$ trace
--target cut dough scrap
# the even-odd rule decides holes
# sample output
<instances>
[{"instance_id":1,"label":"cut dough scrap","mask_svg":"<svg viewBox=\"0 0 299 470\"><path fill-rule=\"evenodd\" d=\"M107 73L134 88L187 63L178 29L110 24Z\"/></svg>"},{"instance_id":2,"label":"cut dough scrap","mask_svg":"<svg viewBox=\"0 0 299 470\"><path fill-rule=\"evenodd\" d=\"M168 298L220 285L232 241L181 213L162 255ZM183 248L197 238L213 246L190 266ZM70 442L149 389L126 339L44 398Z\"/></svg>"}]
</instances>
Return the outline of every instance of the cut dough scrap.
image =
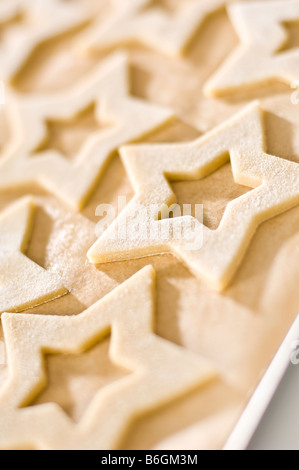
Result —
<instances>
[{"instance_id":1,"label":"cut dough scrap","mask_svg":"<svg viewBox=\"0 0 299 470\"><path fill-rule=\"evenodd\" d=\"M59 297L66 294L67 291L58 278L27 258L24 253L27 247L31 232L34 216L34 201L30 198L26 198L14 204L1 214L0 219L0 244L1 248L0 255L0 314L4 312L18 312L30 308Z\"/></svg>"},{"instance_id":2,"label":"cut dough scrap","mask_svg":"<svg viewBox=\"0 0 299 470\"><path fill-rule=\"evenodd\" d=\"M285 82L288 86L294 81L299 79L299 48L292 50L278 53L288 40L288 35L282 23L299 21L299 0L284 0L282 1L247 3L232 5L228 8L230 19L241 41L241 45L237 48L215 74L209 79L204 88L205 93L209 96L220 96L240 90L270 84L276 81Z\"/></svg>"},{"instance_id":3,"label":"cut dough scrap","mask_svg":"<svg viewBox=\"0 0 299 470\"><path fill-rule=\"evenodd\" d=\"M194 0L190 2L182 2L182 7L176 12L172 14L164 10L162 6L151 6L151 0L114 0L114 11L109 22L104 26L99 25L96 23L91 26L87 33L82 36L82 42L85 47L89 47L102 49L114 47L130 42L137 42L171 56L177 56L183 53L185 49L201 25L208 16L234 0Z\"/></svg>"},{"instance_id":4,"label":"cut dough scrap","mask_svg":"<svg viewBox=\"0 0 299 470\"><path fill-rule=\"evenodd\" d=\"M242 260L257 228L261 223L299 204L299 165L295 163L272 156L265 153L263 122L261 110L258 103L253 103L240 113L213 131L193 142L185 144L159 145L136 145L121 149L122 158L136 193L135 197L89 251L88 256L92 263L101 263L136 258L171 251L183 260L194 274L208 282L211 286L221 291L229 284ZM235 182L255 189L229 203L218 229L213 231L193 219L197 228L192 235L194 239L203 237L202 248L190 245L191 238L188 229L179 240L176 235L183 222L190 222L190 217L164 218L167 214L168 207L176 202L176 198L169 185L168 180L196 180L204 178L216 170L229 160L230 156ZM152 237L154 227L162 229L168 228L168 238ZM142 228L135 238L136 224ZM140 206L143 210L139 211L136 219L136 210ZM162 220L158 220L159 211L162 215Z\"/></svg>"},{"instance_id":5,"label":"cut dough scrap","mask_svg":"<svg viewBox=\"0 0 299 470\"><path fill-rule=\"evenodd\" d=\"M0 75L0 79L7 81L14 77L24 64L36 47L41 43L66 31L74 28L84 23L93 16L91 10L75 2L60 0L9 0L9 2L0 5L0 23L4 23L11 20L19 14L24 15L24 21L12 28L11 34L7 34L4 41L1 41L0 48L0 60L1 66Z\"/></svg>"},{"instance_id":6,"label":"cut dough scrap","mask_svg":"<svg viewBox=\"0 0 299 470\"><path fill-rule=\"evenodd\" d=\"M67 317L5 314L2 318L10 375L6 384L0 392L0 445L1 449L16 448L28 445L44 449L115 449L132 421L137 417L168 403L198 387L202 387L218 377L216 369L206 360L155 335L153 331L155 271L151 266L147 266L127 281L80 315ZM19 408L30 404L47 383L43 354L48 353L60 353L75 354L89 349L108 335L111 329L110 359L115 363L132 372L124 378L98 391L81 422L77 425L55 404L38 405L28 408Z\"/></svg>"},{"instance_id":7,"label":"cut dough scrap","mask_svg":"<svg viewBox=\"0 0 299 470\"><path fill-rule=\"evenodd\" d=\"M116 53L105 61L80 83L68 91L46 96L19 98L10 107L8 111L13 137L13 143L4 156L0 171L0 188L4 189L35 182L62 198L65 202L78 209L85 205L114 152L123 144L137 140L168 123L173 118L173 114L169 109L149 104L143 101L129 96L129 66L126 54ZM47 136L46 120L59 120L64 121L72 118L94 103L96 104L96 120L115 123L111 128L92 133L79 151L75 162L71 163L60 151L36 151Z\"/></svg>"}]
</instances>

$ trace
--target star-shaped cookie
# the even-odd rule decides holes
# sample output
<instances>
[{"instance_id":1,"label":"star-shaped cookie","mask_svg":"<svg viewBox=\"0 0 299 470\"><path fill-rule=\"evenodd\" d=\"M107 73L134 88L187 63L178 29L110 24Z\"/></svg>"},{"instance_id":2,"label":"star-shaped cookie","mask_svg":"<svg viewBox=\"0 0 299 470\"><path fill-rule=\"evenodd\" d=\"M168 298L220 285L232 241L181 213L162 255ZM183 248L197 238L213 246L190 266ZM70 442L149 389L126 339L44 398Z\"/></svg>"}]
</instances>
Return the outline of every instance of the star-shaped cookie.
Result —
<instances>
[{"instance_id":1,"label":"star-shaped cookie","mask_svg":"<svg viewBox=\"0 0 299 470\"><path fill-rule=\"evenodd\" d=\"M89 10L76 2L61 0L9 0L9 2L1 2L0 9L0 30L8 22L13 23L13 19L20 19L10 26L10 29L1 41L0 46L0 61L1 65L0 74L0 79L8 81L15 76L39 44L60 34L65 31L70 30L86 22L93 15Z\"/></svg>"},{"instance_id":2,"label":"star-shaped cookie","mask_svg":"<svg viewBox=\"0 0 299 470\"><path fill-rule=\"evenodd\" d=\"M299 0L284 0L283 1L261 2L249 2L231 5L228 9L230 19L241 41L240 45L227 60L207 82L204 88L206 95L219 96L245 89L270 84L277 81L285 83L289 85L299 78L299 49L279 52L282 47L288 42L288 35L284 23L299 21Z\"/></svg>"},{"instance_id":3,"label":"star-shaped cookie","mask_svg":"<svg viewBox=\"0 0 299 470\"><path fill-rule=\"evenodd\" d=\"M170 402L194 389L205 385L218 376L216 370L204 359L155 335L153 330L154 310L154 283L155 273L152 267L148 266L80 315L67 317L4 314L2 320L10 375L6 384L0 392L0 448L19 448L27 445L45 449L116 449L121 439L134 419ZM128 370L130 374L98 391L81 422L75 424L58 405L52 403L27 407L45 386L47 381L43 355L54 353L75 353L87 351L111 332L110 358L113 362Z\"/></svg>"},{"instance_id":4,"label":"star-shaped cookie","mask_svg":"<svg viewBox=\"0 0 299 470\"><path fill-rule=\"evenodd\" d=\"M153 105L130 96L129 83L129 68L126 54L116 53L99 66L83 81L66 92L51 95L19 99L8 108L14 143L7 151L0 166L0 190L35 182L62 198L67 203L78 209L82 208L88 199L111 158L119 146L139 139L168 123L174 116L168 109ZM59 150L37 151L47 137L47 120L67 121L78 115L91 104L95 104L96 121L112 123L110 128L93 132L78 151L75 162L70 162Z\"/></svg>"},{"instance_id":5,"label":"star-shaped cookie","mask_svg":"<svg viewBox=\"0 0 299 470\"><path fill-rule=\"evenodd\" d=\"M110 48L129 43L139 43L171 56L176 56L182 54L193 38L198 29L209 15L223 7L234 0L194 0L183 2L178 11L174 12L170 12L164 9L162 5L154 3L150 0L112 0L114 5L114 10L108 23L104 26L96 23L92 25L88 32L82 38L83 44L88 47L100 49Z\"/></svg>"},{"instance_id":6,"label":"star-shaped cookie","mask_svg":"<svg viewBox=\"0 0 299 470\"><path fill-rule=\"evenodd\" d=\"M34 203L32 199L28 198L24 198L11 206L0 215L0 314L4 312L19 312L24 310L54 299L68 293L58 278L41 267L26 257L24 253L27 247L30 238L34 216Z\"/></svg>"},{"instance_id":7,"label":"star-shaped cookie","mask_svg":"<svg viewBox=\"0 0 299 470\"><path fill-rule=\"evenodd\" d=\"M168 145L139 145L126 147L121 150L122 158L136 193L135 197L89 251L88 256L92 263L101 263L136 258L170 251L182 259L196 276L202 278L218 290L223 290L232 279L245 254L251 240L257 228L262 222L299 204L299 164L266 154L262 112L258 103L253 103L239 114L194 142ZM168 208L177 201L168 181L199 180L207 176L229 161L230 158L235 182L255 189L228 203L218 230L211 230L194 218L195 230L191 228L189 217L164 218L169 215ZM187 224L187 230L182 234L183 223ZM163 220L157 220L160 214Z\"/></svg>"}]
</instances>

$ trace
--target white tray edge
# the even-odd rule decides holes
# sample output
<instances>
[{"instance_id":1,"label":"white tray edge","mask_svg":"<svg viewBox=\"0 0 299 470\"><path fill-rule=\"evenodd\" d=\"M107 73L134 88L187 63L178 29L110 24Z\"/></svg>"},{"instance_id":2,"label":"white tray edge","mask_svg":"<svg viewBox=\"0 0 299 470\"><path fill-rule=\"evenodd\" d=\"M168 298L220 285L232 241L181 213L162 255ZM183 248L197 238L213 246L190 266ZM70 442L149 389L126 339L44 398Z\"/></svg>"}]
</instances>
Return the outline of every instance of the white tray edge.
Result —
<instances>
[{"instance_id":1,"label":"white tray edge","mask_svg":"<svg viewBox=\"0 0 299 470\"><path fill-rule=\"evenodd\" d=\"M276 392L278 387L286 372L290 364L292 351L292 343L299 338L299 314L286 337L274 358L249 402L246 408L224 447L223 450L246 450L266 411Z\"/></svg>"}]
</instances>

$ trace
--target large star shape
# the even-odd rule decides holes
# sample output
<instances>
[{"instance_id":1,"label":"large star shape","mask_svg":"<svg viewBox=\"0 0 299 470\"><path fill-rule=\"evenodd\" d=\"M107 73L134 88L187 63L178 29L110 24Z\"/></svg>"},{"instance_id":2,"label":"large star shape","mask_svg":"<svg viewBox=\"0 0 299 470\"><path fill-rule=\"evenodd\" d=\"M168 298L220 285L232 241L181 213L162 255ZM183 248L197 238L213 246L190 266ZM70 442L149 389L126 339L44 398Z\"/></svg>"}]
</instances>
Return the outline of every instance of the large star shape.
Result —
<instances>
[{"instance_id":1,"label":"large star shape","mask_svg":"<svg viewBox=\"0 0 299 470\"><path fill-rule=\"evenodd\" d=\"M289 39L283 24L287 22L294 22L299 20L299 0L284 0L282 1L248 3L232 5L228 8L230 19L241 41L239 46L205 85L205 93L214 96L219 96L245 89L270 84L277 81L283 82L289 85L299 78L299 48L279 53L279 51Z\"/></svg>"},{"instance_id":2,"label":"large star shape","mask_svg":"<svg viewBox=\"0 0 299 470\"><path fill-rule=\"evenodd\" d=\"M34 216L34 202L29 198L24 198L5 210L0 216L0 314L4 312L19 312L26 309L54 299L67 293L60 280L55 276L44 269L26 257L24 253L27 247L30 238Z\"/></svg>"},{"instance_id":3,"label":"large star shape","mask_svg":"<svg viewBox=\"0 0 299 470\"><path fill-rule=\"evenodd\" d=\"M153 331L154 301L154 283L155 273L152 267L148 266L80 315L68 317L4 314L2 318L10 375L8 381L0 393L0 448L19 448L27 445L45 449L113 449L118 447L120 439L135 418L166 404L196 388L201 387L217 377L216 370L204 359L155 335ZM30 404L45 386L47 381L44 365L44 354L59 353L77 353L85 351L109 335L110 329L112 334L109 354L112 361L133 373L98 391L81 422L76 424L56 405L52 403L24 408L19 408Z\"/></svg>"},{"instance_id":4,"label":"large star shape","mask_svg":"<svg viewBox=\"0 0 299 470\"><path fill-rule=\"evenodd\" d=\"M299 165L295 163L266 154L265 150L262 114L258 103L254 103L237 115L211 132L195 141L187 144L130 146L121 150L122 158L136 193L135 197L89 251L88 256L93 263L101 263L136 258L170 251L182 259L196 276L204 279L218 290L222 290L228 285L236 271L259 224L299 204ZM190 245L190 231L188 227L182 238L178 239L183 221L188 222L189 217L182 217L163 219L167 214L168 207L176 202L176 198L167 180L200 180L216 170L230 159L235 182L255 189L229 203L218 229L214 231L204 226L197 220L195 225L201 229L194 232L194 242L202 233L203 244L197 248L196 244ZM169 234L166 238L156 234ZM162 215L162 220L158 220L159 211ZM136 231L136 224L142 230Z\"/></svg>"},{"instance_id":5,"label":"large star shape","mask_svg":"<svg viewBox=\"0 0 299 470\"><path fill-rule=\"evenodd\" d=\"M80 83L68 91L49 96L18 99L16 104L10 106L9 111L14 144L9 147L0 167L0 188L4 189L27 183L36 182L57 195L76 208L82 208L90 196L110 159L120 145L137 140L169 122L173 116L172 112L165 108L149 104L141 100L131 97L129 93L129 68L126 54L117 53L109 58ZM111 128L92 133L78 152L75 162L71 163L60 151L36 151L47 136L46 120L58 120L63 121L73 118L92 103L96 104L96 117L97 121L114 122Z\"/></svg>"},{"instance_id":6,"label":"large star shape","mask_svg":"<svg viewBox=\"0 0 299 470\"><path fill-rule=\"evenodd\" d=\"M177 12L173 13L167 12L163 7L156 4L151 5L152 0L113 0L114 10L109 21L104 27L100 24L94 23L82 38L83 44L88 47L97 48L101 49L115 47L126 43L137 42L171 56L182 54L193 38L198 29L209 15L235 0L195 0L187 2L182 2L182 6Z\"/></svg>"},{"instance_id":7,"label":"large star shape","mask_svg":"<svg viewBox=\"0 0 299 470\"><path fill-rule=\"evenodd\" d=\"M9 21L19 15L24 15L24 20L15 25L0 43L0 79L7 81L14 77L24 64L31 54L39 44L66 31L85 23L93 15L88 9L77 3L63 0L9 0L9 2L2 2L0 6L0 25Z\"/></svg>"}]
</instances>

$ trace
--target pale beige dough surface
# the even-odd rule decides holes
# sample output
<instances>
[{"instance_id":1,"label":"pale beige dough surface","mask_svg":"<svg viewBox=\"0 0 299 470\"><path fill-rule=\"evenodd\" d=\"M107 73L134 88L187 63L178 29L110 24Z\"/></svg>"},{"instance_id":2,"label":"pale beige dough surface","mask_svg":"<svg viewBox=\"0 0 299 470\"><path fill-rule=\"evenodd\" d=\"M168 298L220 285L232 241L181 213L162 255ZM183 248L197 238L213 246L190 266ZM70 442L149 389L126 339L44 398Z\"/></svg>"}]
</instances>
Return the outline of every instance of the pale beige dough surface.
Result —
<instances>
[{"instance_id":1,"label":"pale beige dough surface","mask_svg":"<svg viewBox=\"0 0 299 470\"><path fill-rule=\"evenodd\" d=\"M285 29L284 25L296 25L299 20L299 0L284 0L286 1L260 2L254 4L250 2L230 6L228 10L230 19L240 39L240 45L236 50L207 82L204 88L206 94L213 96L219 96L232 93L239 89L248 89L275 82L281 82L291 86L299 77L298 61L299 49L294 48L285 52L284 48L289 45L291 34Z\"/></svg>"},{"instance_id":2,"label":"pale beige dough surface","mask_svg":"<svg viewBox=\"0 0 299 470\"><path fill-rule=\"evenodd\" d=\"M133 197L134 193L119 157L114 157L93 196L80 215L75 213L51 196L34 186L0 193L0 205L2 209L26 192L34 193L42 207L37 212L33 235L26 255L47 269L51 268L59 275L70 294L60 299L34 309L30 313L71 315L80 313L150 262L155 268L157 275L156 321L155 331L159 336L184 347L212 362L220 373L220 380L205 390L195 392L137 421L121 444L120 448L222 448L256 385L298 312L299 302L297 287L299 275L299 207L295 208L261 225L255 236L231 286L222 294L217 293L191 274L177 259L170 255L155 256L145 260L137 260L94 266L87 262L86 253L95 241L95 209L97 204L111 202L116 206L118 195ZM221 12L206 23L185 60L167 59L152 51L135 48L129 50L133 73L132 93L154 103L170 106L189 124L182 124L179 120L151 138L152 142L172 142L191 140L198 137L198 130L204 132L227 119L253 99L259 98L264 109L267 141L266 152L299 163L298 108L290 103L290 90L284 86L266 87L250 94L242 93L226 101L203 97L202 85L239 42L225 15ZM107 381L111 370L108 359L101 348L94 350L94 355L48 357L46 365L50 380L47 389L39 395L36 403L58 402L75 419L83 415L97 389L93 381L98 372L97 363L101 360L103 381ZM65 84L81 76L98 58L78 57L69 36L59 43L48 45L46 58L37 64L41 51L31 63L36 62L34 67L25 69L17 84L22 91L62 89ZM244 192L234 183L229 164L202 181L172 183L172 187L180 203L204 201L207 224L214 228L219 224L226 203ZM217 185L218 203L210 189ZM0 380L4 381L7 371L2 369ZM74 368L81 373L74 378ZM67 50L67 60L61 60ZM61 382L62 373L65 378L64 386ZM69 391L66 403L66 387Z\"/></svg>"},{"instance_id":3,"label":"pale beige dough surface","mask_svg":"<svg viewBox=\"0 0 299 470\"><path fill-rule=\"evenodd\" d=\"M6 109L11 131L11 144L3 156L0 166L0 188L5 189L35 182L52 192L74 208L80 209L85 205L108 164L119 146L139 139L168 123L173 117L173 113L165 107L150 105L143 100L138 100L130 97L130 75L127 55L123 53L114 53L67 92L48 95L22 97L16 96L12 90L8 96ZM51 148L51 121L61 125L81 118L90 107L94 115L95 128L75 151L74 162L67 162L68 144L63 150Z\"/></svg>"}]
</instances>

